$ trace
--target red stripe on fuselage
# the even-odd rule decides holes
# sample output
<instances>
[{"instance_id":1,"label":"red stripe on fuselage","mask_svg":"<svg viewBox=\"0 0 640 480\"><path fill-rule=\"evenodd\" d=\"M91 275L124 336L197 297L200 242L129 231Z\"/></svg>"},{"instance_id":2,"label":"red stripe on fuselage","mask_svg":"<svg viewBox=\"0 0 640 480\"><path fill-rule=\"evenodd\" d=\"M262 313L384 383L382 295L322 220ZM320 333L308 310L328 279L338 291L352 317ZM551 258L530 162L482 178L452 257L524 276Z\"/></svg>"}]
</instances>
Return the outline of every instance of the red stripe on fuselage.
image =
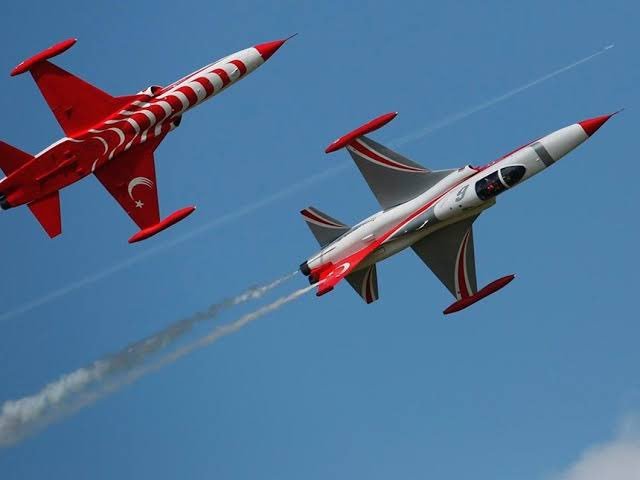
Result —
<instances>
[{"instance_id":1,"label":"red stripe on fuselage","mask_svg":"<svg viewBox=\"0 0 640 480\"><path fill-rule=\"evenodd\" d=\"M182 102L177 96L173 94L169 94L166 98L165 96L164 99L172 108L173 112L177 112L182 111L183 107L183 103Z\"/></svg>"},{"instance_id":2,"label":"red stripe on fuselage","mask_svg":"<svg viewBox=\"0 0 640 480\"><path fill-rule=\"evenodd\" d=\"M162 120L167 116L165 109L160 105L158 103L154 103L149 106L146 110L154 115L155 119L155 123L157 123ZM168 98L166 99L162 99L167 101L173 109L175 107L168 102Z\"/></svg>"},{"instance_id":3,"label":"red stripe on fuselage","mask_svg":"<svg viewBox=\"0 0 640 480\"><path fill-rule=\"evenodd\" d=\"M147 128L151 125L151 121L148 117L148 116L142 113L139 112L129 117L137 123L141 130L143 130Z\"/></svg>"},{"instance_id":4,"label":"red stripe on fuselage","mask_svg":"<svg viewBox=\"0 0 640 480\"><path fill-rule=\"evenodd\" d=\"M329 262L314 269L311 273L320 275L320 278L327 281L329 276L322 276L323 273L331 269L331 264L339 265L350 264L350 267L342 274L348 274L371 253L379 247L395 233L427 210L452 190L476 174L476 171L471 175L461 180L453 185L440 195L430 201L415 211L404 220L381 236L376 240L360 250L355 252L339 261ZM347 275L340 275L337 281L331 282L327 282L330 286L340 280Z\"/></svg>"},{"instance_id":5,"label":"red stripe on fuselage","mask_svg":"<svg viewBox=\"0 0 640 480\"><path fill-rule=\"evenodd\" d=\"M196 104L198 99L197 95L193 89L193 88L187 85L185 85L178 88L177 91L182 93L187 97L189 104L187 108L192 106Z\"/></svg>"},{"instance_id":6,"label":"red stripe on fuselage","mask_svg":"<svg viewBox=\"0 0 640 480\"><path fill-rule=\"evenodd\" d=\"M245 64L240 60L233 60L228 63L230 63L234 65L239 69L240 73L240 77L244 75L247 71L247 68Z\"/></svg>"},{"instance_id":7,"label":"red stripe on fuselage","mask_svg":"<svg viewBox=\"0 0 640 480\"><path fill-rule=\"evenodd\" d=\"M218 68L210 72L219 76L223 84L223 88L229 84L230 80L229 76L226 71L220 68Z\"/></svg>"},{"instance_id":8,"label":"red stripe on fuselage","mask_svg":"<svg viewBox=\"0 0 640 480\"><path fill-rule=\"evenodd\" d=\"M215 90L215 88L211 81L206 77L199 77L194 80L194 81L200 83L206 91L206 95L209 96L213 94Z\"/></svg>"},{"instance_id":9,"label":"red stripe on fuselage","mask_svg":"<svg viewBox=\"0 0 640 480\"><path fill-rule=\"evenodd\" d=\"M194 72L190 73L190 74L183 77L171 84L166 87L160 92L158 93L164 93L169 91L175 87L188 79L193 76L203 71L212 66L213 65L209 64L205 66Z\"/></svg>"}]
</instances>

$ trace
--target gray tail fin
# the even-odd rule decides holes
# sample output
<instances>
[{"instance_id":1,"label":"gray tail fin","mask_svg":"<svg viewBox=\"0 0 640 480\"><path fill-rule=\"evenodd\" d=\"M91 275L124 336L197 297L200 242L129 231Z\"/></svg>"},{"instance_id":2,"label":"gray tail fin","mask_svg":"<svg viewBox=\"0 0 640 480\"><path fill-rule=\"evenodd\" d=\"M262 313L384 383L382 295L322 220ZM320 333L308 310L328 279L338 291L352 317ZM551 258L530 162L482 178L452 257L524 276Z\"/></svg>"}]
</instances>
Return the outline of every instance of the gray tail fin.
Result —
<instances>
[{"instance_id":1,"label":"gray tail fin","mask_svg":"<svg viewBox=\"0 0 640 480\"><path fill-rule=\"evenodd\" d=\"M350 227L335 219L312 207L307 207L300 212L312 233L322 247L332 242L350 229Z\"/></svg>"},{"instance_id":2,"label":"gray tail fin","mask_svg":"<svg viewBox=\"0 0 640 480\"><path fill-rule=\"evenodd\" d=\"M348 275L346 279L352 287L361 297L367 304L374 302L379 299L377 276L377 272L376 263L364 269L358 270Z\"/></svg>"}]
</instances>

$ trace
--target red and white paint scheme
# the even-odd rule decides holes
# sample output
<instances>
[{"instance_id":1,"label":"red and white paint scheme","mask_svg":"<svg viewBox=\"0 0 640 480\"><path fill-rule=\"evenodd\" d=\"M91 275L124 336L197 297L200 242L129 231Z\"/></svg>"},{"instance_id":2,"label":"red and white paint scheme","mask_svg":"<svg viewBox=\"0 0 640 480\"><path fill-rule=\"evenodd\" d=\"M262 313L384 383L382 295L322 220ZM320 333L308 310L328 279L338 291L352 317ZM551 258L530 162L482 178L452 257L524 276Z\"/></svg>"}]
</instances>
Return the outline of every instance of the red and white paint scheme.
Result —
<instances>
[{"instance_id":1,"label":"red and white paint scheme","mask_svg":"<svg viewBox=\"0 0 640 480\"><path fill-rule=\"evenodd\" d=\"M12 77L29 71L65 134L64 137L34 156L0 141L0 167L7 176L0 181L0 207L6 209L26 204L52 239L61 233L59 190L93 173L138 226L140 230L129 239L130 244L150 237L183 219L194 211L195 207L183 208L160 220L154 160L154 151L169 132L178 127L185 112L221 92L262 65L285 43L286 39L260 44L229 55L198 70L165 87L151 86L135 95L114 97L51 63L49 59L67 50L76 43L76 39L68 39L49 48L26 60L12 70Z\"/></svg>"},{"instance_id":2,"label":"red and white paint scheme","mask_svg":"<svg viewBox=\"0 0 640 480\"><path fill-rule=\"evenodd\" d=\"M596 117L568 126L527 144L491 163L478 167L466 166L458 169L431 171L365 136L395 118L396 112L381 116L340 138L326 148L327 154L342 148L347 149L383 209L351 228L311 206L300 213L323 249L303 263L299 269L309 277L310 283L318 285L317 296L330 292L340 280L345 279L368 304L378 299L377 263L410 246L455 297L455 302L444 310L445 314L462 310L513 281L514 275L505 276L478 290L476 278L472 224L481 212L495 204L496 196L547 168L586 140L614 114Z\"/></svg>"}]
</instances>

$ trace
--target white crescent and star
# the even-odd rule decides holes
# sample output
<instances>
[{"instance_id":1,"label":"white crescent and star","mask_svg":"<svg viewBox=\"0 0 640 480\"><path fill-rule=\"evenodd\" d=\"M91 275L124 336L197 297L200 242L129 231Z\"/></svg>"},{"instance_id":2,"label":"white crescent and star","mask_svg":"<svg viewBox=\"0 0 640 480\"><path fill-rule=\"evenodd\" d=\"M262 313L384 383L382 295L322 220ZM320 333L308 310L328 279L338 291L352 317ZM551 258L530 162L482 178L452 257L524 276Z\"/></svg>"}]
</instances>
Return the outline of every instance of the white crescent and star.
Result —
<instances>
[{"instance_id":1,"label":"white crescent and star","mask_svg":"<svg viewBox=\"0 0 640 480\"><path fill-rule=\"evenodd\" d=\"M349 269L350 265L350 263L349 262L345 262L336 269L336 273L337 275L341 275Z\"/></svg>"},{"instance_id":2,"label":"white crescent and star","mask_svg":"<svg viewBox=\"0 0 640 480\"><path fill-rule=\"evenodd\" d=\"M136 186L141 185L151 189L153 186L153 181L152 181L146 177L134 177L129 183L127 188L129 196L135 203L136 208L141 208L145 205L143 202L134 198L132 194L133 190Z\"/></svg>"}]
</instances>

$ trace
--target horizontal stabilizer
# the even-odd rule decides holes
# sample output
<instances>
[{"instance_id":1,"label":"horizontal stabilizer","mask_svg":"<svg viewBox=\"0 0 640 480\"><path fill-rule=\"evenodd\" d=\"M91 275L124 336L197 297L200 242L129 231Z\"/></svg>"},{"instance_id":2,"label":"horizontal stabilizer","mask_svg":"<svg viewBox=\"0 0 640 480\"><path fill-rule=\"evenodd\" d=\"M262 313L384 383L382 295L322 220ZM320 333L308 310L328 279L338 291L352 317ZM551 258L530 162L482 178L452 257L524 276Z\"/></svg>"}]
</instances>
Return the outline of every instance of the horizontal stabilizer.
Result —
<instances>
[{"instance_id":1,"label":"horizontal stabilizer","mask_svg":"<svg viewBox=\"0 0 640 480\"><path fill-rule=\"evenodd\" d=\"M367 304L374 302L379 298L378 292L377 273L376 263L370 266L370 267L362 269L350 274L346 278L347 281L352 287L362 298Z\"/></svg>"},{"instance_id":2,"label":"horizontal stabilizer","mask_svg":"<svg viewBox=\"0 0 640 480\"><path fill-rule=\"evenodd\" d=\"M28 204L29 208L51 239L60 234L62 230L61 225L61 216L59 190Z\"/></svg>"},{"instance_id":3,"label":"horizontal stabilizer","mask_svg":"<svg viewBox=\"0 0 640 480\"><path fill-rule=\"evenodd\" d=\"M304 209L300 212L312 233L322 247L332 242L350 229L348 226L337 220L312 207L309 207Z\"/></svg>"},{"instance_id":4,"label":"horizontal stabilizer","mask_svg":"<svg viewBox=\"0 0 640 480\"><path fill-rule=\"evenodd\" d=\"M35 157L4 142L0 141L0 167L5 174L5 175L9 175L26 163Z\"/></svg>"}]
</instances>

